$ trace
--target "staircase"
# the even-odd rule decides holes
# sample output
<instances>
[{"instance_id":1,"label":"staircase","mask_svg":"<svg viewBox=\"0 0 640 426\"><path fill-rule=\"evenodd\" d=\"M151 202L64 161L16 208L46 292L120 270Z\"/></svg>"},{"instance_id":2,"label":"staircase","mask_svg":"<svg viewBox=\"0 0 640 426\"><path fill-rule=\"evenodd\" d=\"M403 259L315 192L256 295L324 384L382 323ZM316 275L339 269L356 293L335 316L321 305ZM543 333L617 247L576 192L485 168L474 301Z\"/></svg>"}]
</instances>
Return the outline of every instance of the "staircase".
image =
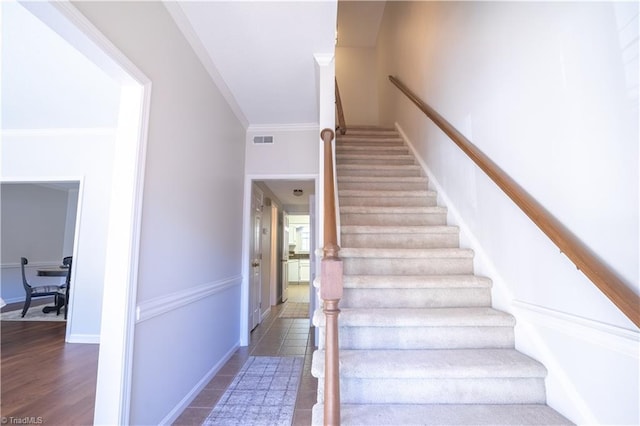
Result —
<instances>
[{"instance_id":1,"label":"staircase","mask_svg":"<svg viewBox=\"0 0 640 426\"><path fill-rule=\"evenodd\" d=\"M474 424L571 424L568 420L546 405L544 366L514 349L514 317L491 308L491 281L473 273L473 251L459 247L459 230L446 224L446 207L437 206L436 193L428 189L427 179L404 143L394 130L350 129L346 135L338 136L336 148L337 175L341 225L341 257L344 263L344 295L340 305L339 330L342 425ZM314 325L320 328L319 349L314 353L312 372L318 379L318 401L313 410L313 424L322 424L324 376L324 315L319 309L314 316Z\"/></svg>"}]
</instances>

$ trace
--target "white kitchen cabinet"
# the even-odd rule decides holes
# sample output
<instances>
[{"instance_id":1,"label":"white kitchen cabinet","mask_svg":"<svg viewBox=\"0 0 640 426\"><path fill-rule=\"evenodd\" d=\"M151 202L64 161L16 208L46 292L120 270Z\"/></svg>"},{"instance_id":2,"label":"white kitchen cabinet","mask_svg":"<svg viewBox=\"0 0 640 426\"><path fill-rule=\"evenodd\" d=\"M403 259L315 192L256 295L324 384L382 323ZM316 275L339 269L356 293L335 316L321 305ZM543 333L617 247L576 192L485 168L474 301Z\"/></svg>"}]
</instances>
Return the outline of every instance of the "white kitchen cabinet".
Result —
<instances>
[{"instance_id":1,"label":"white kitchen cabinet","mask_svg":"<svg viewBox=\"0 0 640 426\"><path fill-rule=\"evenodd\" d=\"M296 283L300 281L299 264L299 260L297 259L290 259L288 262L288 281L291 282L296 282Z\"/></svg>"},{"instance_id":2,"label":"white kitchen cabinet","mask_svg":"<svg viewBox=\"0 0 640 426\"><path fill-rule=\"evenodd\" d=\"M304 282L309 282L310 280L310 264L309 259L303 259L299 260L299 281Z\"/></svg>"}]
</instances>

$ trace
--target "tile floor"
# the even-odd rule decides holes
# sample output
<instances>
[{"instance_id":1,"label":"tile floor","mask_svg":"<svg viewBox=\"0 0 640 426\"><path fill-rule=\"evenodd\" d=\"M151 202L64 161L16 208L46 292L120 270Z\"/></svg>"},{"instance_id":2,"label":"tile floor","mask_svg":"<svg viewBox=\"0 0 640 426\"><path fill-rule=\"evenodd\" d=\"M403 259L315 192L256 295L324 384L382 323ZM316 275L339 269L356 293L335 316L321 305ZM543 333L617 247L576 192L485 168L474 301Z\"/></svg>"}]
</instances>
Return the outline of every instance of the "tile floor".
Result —
<instances>
[{"instance_id":1,"label":"tile floor","mask_svg":"<svg viewBox=\"0 0 640 426\"><path fill-rule=\"evenodd\" d=\"M312 354L316 347L314 336L315 329L311 326L308 318L279 318L280 313L286 304L273 306L270 314L251 334L249 346L239 348L236 352L173 424L182 426L201 425L234 378L250 356L303 356L304 360L302 376L298 390L293 419L293 426L311 425L311 410L316 401L317 379L310 374ZM308 286L295 287L295 292L301 292L308 291ZM295 299L299 300L300 296L295 295Z\"/></svg>"}]
</instances>

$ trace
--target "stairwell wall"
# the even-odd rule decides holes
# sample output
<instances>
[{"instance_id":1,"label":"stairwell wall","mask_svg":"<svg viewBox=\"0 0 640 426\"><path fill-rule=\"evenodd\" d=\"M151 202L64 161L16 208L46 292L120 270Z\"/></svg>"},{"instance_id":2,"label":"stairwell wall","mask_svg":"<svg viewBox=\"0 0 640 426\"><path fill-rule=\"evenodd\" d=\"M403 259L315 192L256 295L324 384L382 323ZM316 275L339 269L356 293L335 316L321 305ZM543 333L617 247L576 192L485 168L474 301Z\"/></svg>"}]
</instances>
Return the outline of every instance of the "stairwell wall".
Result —
<instances>
[{"instance_id":1,"label":"stairwell wall","mask_svg":"<svg viewBox=\"0 0 640 426\"><path fill-rule=\"evenodd\" d=\"M638 161L638 4L619 3L389 2L386 7L377 46L377 75L381 125L398 125L422 162L440 196L450 209L450 221L462 226L462 244L476 249L476 272L494 279L494 306L517 315L517 348L544 362L549 370L547 392L549 404L577 423L638 423L638 329L608 300L458 148L387 80L389 73L398 77L463 133L615 270L638 294L639 290Z\"/></svg>"},{"instance_id":2,"label":"stairwell wall","mask_svg":"<svg viewBox=\"0 0 640 426\"><path fill-rule=\"evenodd\" d=\"M245 129L164 6L161 2L76 2L75 6L125 55L152 81L142 212L137 293L137 319L133 340L133 363L131 377L131 401L129 425L170 424L199 392L240 344L240 313L242 206Z\"/></svg>"}]
</instances>

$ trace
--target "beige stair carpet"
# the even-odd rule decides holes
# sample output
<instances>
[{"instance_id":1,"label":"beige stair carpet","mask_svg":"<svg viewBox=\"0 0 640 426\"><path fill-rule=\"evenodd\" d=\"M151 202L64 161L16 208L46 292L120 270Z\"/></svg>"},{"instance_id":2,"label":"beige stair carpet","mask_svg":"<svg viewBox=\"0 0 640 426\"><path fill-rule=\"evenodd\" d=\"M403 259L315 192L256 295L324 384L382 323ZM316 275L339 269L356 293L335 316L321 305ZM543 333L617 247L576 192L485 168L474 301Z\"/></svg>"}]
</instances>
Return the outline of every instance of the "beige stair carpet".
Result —
<instances>
[{"instance_id":1,"label":"beige stair carpet","mask_svg":"<svg viewBox=\"0 0 640 426\"><path fill-rule=\"evenodd\" d=\"M339 135L336 146L336 166L341 224L341 256L344 267L344 290L339 321L341 416L343 425L479 424L571 424L568 420L546 405L545 380L546 370L543 365L514 349L514 317L491 307L491 280L473 273L473 251L459 247L459 229L446 223L446 206L437 206L437 194L428 188L428 181L406 145L394 130L350 129L346 135ZM319 310L314 313L314 323L320 330L319 348L314 355L312 373L319 378L318 401L313 410L313 424L322 425L324 388L324 314Z\"/></svg>"}]
</instances>

